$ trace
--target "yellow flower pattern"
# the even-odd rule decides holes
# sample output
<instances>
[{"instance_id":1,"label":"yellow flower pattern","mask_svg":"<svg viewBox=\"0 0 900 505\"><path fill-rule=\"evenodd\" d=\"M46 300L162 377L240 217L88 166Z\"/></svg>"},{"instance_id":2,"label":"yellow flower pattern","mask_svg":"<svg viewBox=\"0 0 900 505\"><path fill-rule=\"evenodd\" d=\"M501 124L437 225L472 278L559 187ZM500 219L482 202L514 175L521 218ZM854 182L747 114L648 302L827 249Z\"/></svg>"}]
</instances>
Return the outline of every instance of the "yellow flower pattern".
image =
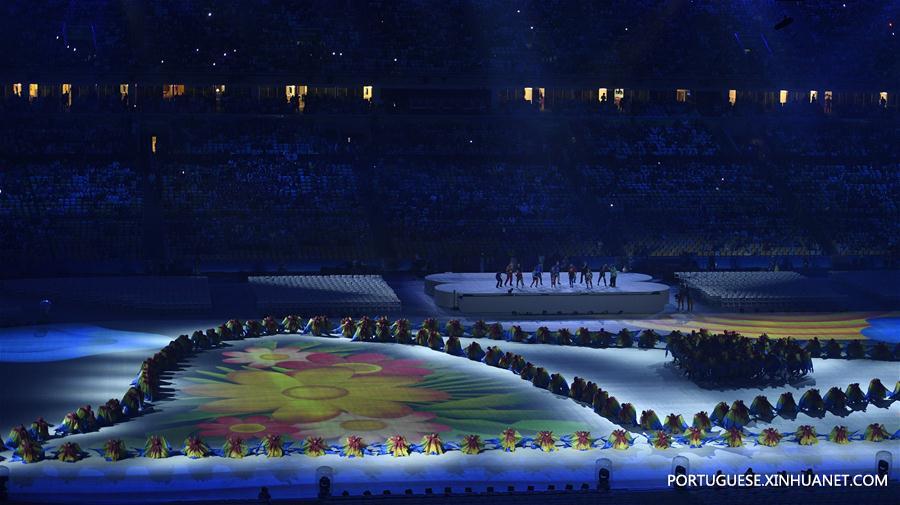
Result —
<instances>
[{"instance_id":1,"label":"yellow flower pattern","mask_svg":"<svg viewBox=\"0 0 900 505\"><path fill-rule=\"evenodd\" d=\"M288 374L261 370L246 370L230 372L226 375L227 382L189 386L186 391L195 396L217 399L199 406L201 410L218 414L237 415L268 413L278 421L306 423L328 420L345 413L373 418L397 418L410 414L412 410L408 403L436 401L446 399L448 394L440 391L413 387L418 381L418 377L357 375L353 370L342 367L327 367L299 371Z\"/></svg>"}]
</instances>

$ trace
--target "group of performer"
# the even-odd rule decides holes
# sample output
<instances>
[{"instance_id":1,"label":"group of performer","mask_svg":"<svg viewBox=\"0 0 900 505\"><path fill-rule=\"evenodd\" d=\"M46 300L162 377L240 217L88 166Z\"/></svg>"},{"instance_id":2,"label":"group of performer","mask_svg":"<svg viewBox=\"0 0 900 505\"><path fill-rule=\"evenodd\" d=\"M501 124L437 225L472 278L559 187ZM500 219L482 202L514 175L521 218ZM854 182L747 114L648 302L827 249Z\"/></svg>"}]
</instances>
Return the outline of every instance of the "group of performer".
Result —
<instances>
[{"instance_id":1,"label":"group of performer","mask_svg":"<svg viewBox=\"0 0 900 505\"><path fill-rule=\"evenodd\" d=\"M525 288L524 274L521 264L511 261L506 267L505 271L498 271L495 276L496 282L496 288L500 289L507 286L518 288ZM568 283L570 288L574 288L580 272L579 284L583 285L588 289L594 289L594 273L588 263L584 262L580 270L571 261L566 269L568 276ZM603 285L612 288L616 287L618 271L615 265L604 264L598 274L598 287L601 280ZM560 276L563 267L559 260L551 267L550 274L551 287L562 287ZM543 264L539 262L533 268L530 287L543 286ZM607 284L607 272L610 276ZM512 283L515 278L515 285Z\"/></svg>"},{"instance_id":2,"label":"group of performer","mask_svg":"<svg viewBox=\"0 0 900 505\"><path fill-rule=\"evenodd\" d=\"M683 281L679 286L676 296L677 306L679 311L685 311L692 312L694 308L694 300L692 288L685 283Z\"/></svg>"}]
</instances>

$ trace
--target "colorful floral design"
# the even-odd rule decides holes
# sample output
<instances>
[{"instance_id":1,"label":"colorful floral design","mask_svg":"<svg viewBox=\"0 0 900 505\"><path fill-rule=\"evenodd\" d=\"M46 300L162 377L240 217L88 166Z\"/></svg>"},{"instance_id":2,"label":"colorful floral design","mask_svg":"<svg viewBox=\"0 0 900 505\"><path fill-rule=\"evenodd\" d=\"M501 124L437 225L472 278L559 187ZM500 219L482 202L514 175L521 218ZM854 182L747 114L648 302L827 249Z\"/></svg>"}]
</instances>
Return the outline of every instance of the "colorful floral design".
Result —
<instances>
[{"instance_id":1,"label":"colorful floral design","mask_svg":"<svg viewBox=\"0 0 900 505\"><path fill-rule=\"evenodd\" d=\"M368 443L377 444L399 434L416 443L428 434L439 434L443 440L459 440L467 433L493 438L505 427L524 430L531 436L541 429L568 432L581 428L578 423L568 421L564 412L550 413L535 406L530 387L519 392L518 384L503 384L485 377L467 374L441 364L435 365L421 358L409 359L407 348L396 347L398 351L365 352L364 346L341 343L305 342L303 337L293 337L287 345L281 338L265 338L260 341L244 343L218 352L225 365L200 370L182 390L191 410L174 418L162 434L175 441L190 436L201 436L217 447L230 437L239 436L253 446L250 440L264 441L271 436L280 436L287 440L321 439L329 444L341 443L348 435L359 435ZM297 360L281 361L284 357L264 355L283 351L298 356ZM521 368L527 368L524 359L510 355L510 362L520 362Z\"/></svg>"},{"instance_id":2,"label":"colorful floral design","mask_svg":"<svg viewBox=\"0 0 900 505\"><path fill-rule=\"evenodd\" d=\"M813 445L818 443L817 433L814 427L810 425L801 425L797 430L795 434L796 439L800 445Z\"/></svg>"},{"instance_id":3,"label":"colorful floral design","mask_svg":"<svg viewBox=\"0 0 900 505\"><path fill-rule=\"evenodd\" d=\"M264 438L268 435L281 435L295 433L296 429L290 424L277 421L266 416L252 416L241 419L237 417L221 417L210 423L199 423L197 427L202 437L209 437L228 438L232 436L239 436L243 438Z\"/></svg>"},{"instance_id":4,"label":"colorful floral design","mask_svg":"<svg viewBox=\"0 0 900 505\"><path fill-rule=\"evenodd\" d=\"M586 431L578 431L573 434L572 441L573 439L572 446L577 450L583 451L590 449L592 445L592 441L591 437L590 432Z\"/></svg>"},{"instance_id":5,"label":"colorful floral design","mask_svg":"<svg viewBox=\"0 0 900 505\"><path fill-rule=\"evenodd\" d=\"M556 438L551 431L540 431L536 436L534 440L535 445L539 447L545 452L551 452L557 450L556 443Z\"/></svg>"},{"instance_id":6,"label":"colorful floral design","mask_svg":"<svg viewBox=\"0 0 900 505\"><path fill-rule=\"evenodd\" d=\"M153 459L157 459L168 458L171 450L167 441L164 437L153 435L148 438L144 448L144 456Z\"/></svg>"},{"instance_id":7,"label":"colorful floral design","mask_svg":"<svg viewBox=\"0 0 900 505\"><path fill-rule=\"evenodd\" d=\"M832 430L829 435L829 440L834 443L843 445L850 443L849 435L847 427L843 426L835 426Z\"/></svg>"},{"instance_id":8,"label":"colorful floral design","mask_svg":"<svg viewBox=\"0 0 900 505\"><path fill-rule=\"evenodd\" d=\"M633 442L631 434L624 430L619 429L612 432L609 438L609 443L613 449L620 450L627 450Z\"/></svg>"},{"instance_id":9,"label":"colorful floral design","mask_svg":"<svg viewBox=\"0 0 900 505\"><path fill-rule=\"evenodd\" d=\"M345 438L343 448L343 455L349 457L363 457L363 452L365 448L365 443L361 437L357 435L350 435Z\"/></svg>"},{"instance_id":10,"label":"colorful floral design","mask_svg":"<svg viewBox=\"0 0 900 505\"><path fill-rule=\"evenodd\" d=\"M105 442L104 447L104 458L108 461L118 461L127 457L127 449L123 441L119 439L110 439Z\"/></svg>"},{"instance_id":11,"label":"colorful floral design","mask_svg":"<svg viewBox=\"0 0 900 505\"><path fill-rule=\"evenodd\" d=\"M186 391L192 395L219 399L200 405L201 411L232 415L239 414L270 413L275 420L305 423L328 420L344 413L376 418L398 418L412 413L412 408L406 403L435 401L447 398L447 394L442 391L413 387L418 382L417 378L394 376L357 375L350 367L330 367L302 370L287 374L268 371L249 370L229 372L225 377L225 382L187 386Z\"/></svg>"},{"instance_id":12,"label":"colorful floral design","mask_svg":"<svg viewBox=\"0 0 900 505\"><path fill-rule=\"evenodd\" d=\"M395 457L403 457L409 455L410 447L405 437L401 435L395 435L388 438L387 444L388 452Z\"/></svg>"},{"instance_id":13,"label":"colorful floral design","mask_svg":"<svg viewBox=\"0 0 900 505\"><path fill-rule=\"evenodd\" d=\"M327 447L323 440L319 437L309 437L302 443L302 449L305 454L312 457L318 457L324 455L327 449Z\"/></svg>"},{"instance_id":14,"label":"colorful floral design","mask_svg":"<svg viewBox=\"0 0 900 505\"><path fill-rule=\"evenodd\" d=\"M241 459L248 455L248 448L245 439L239 436L233 435L227 438L223 448L223 455L228 458L237 459Z\"/></svg>"},{"instance_id":15,"label":"colorful floral design","mask_svg":"<svg viewBox=\"0 0 900 505\"><path fill-rule=\"evenodd\" d=\"M759 444L769 447L774 447L778 445L784 436L774 428L770 428L766 428L758 435L757 440Z\"/></svg>"},{"instance_id":16,"label":"colorful floral design","mask_svg":"<svg viewBox=\"0 0 900 505\"><path fill-rule=\"evenodd\" d=\"M268 435L262 440L261 446L265 455L271 458L280 457L284 457L284 442L280 435Z\"/></svg>"},{"instance_id":17,"label":"colorful floral design","mask_svg":"<svg viewBox=\"0 0 900 505\"><path fill-rule=\"evenodd\" d=\"M423 452L428 455L439 455L444 453L443 443L439 435L435 433L425 435L422 439Z\"/></svg>"},{"instance_id":18,"label":"colorful floral design","mask_svg":"<svg viewBox=\"0 0 900 505\"><path fill-rule=\"evenodd\" d=\"M484 448L484 445L481 439L478 435L471 434L464 436L461 446L461 450L464 454L471 455L479 454Z\"/></svg>"},{"instance_id":19,"label":"colorful floral design","mask_svg":"<svg viewBox=\"0 0 900 505\"><path fill-rule=\"evenodd\" d=\"M671 438L668 433L662 430L657 430L654 434L650 436L651 445L656 449L664 450L670 448L672 443Z\"/></svg>"},{"instance_id":20,"label":"colorful floral design","mask_svg":"<svg viewBox=\"0 0 900 505\"><path fill-rule=\"evenodd\" d=\"M266 369L276 366L281 366L284 362L301 363L306 361L308 357L314 353L304 351L295 347L249 347L241 351L230 351L222 353L225 357L224 362L230 364L240 364L259 369Z\"/></svg>"},{"instance_id":21,"label":"colorful floral design","mask_svg":"<svg viewBox=\"0 0 900 505\"><path fill-rule=\"evenodd\" d=\"M345 357L329 353L311 353L303 360L281 362L279 366L293 370L305 370L332 367L345 368L352 371L357 375L402 376L409 377L421 377L429 375L433 372L424 366L420 360L404 359L395 359L379 353L366 353L352 355Z\"/></svg>"},{"instance_id":22,"label":"colorful floral design","mask_svg":"<svg viewBox=\"0 0 900 505\"><path fill-rule=\"evenodd\" d=\"M891 435L887 431L881 424L877 423L873 423L868 425L865 431L864 438L866 441L873 442L880 442L887 439L890 439Z\"/></svg>"},{"instance_id":23,"label":"colorful floral design","mask_svg":"<svg viewBox=\"0 0 900 505\"><path fill-rule=\"evenodd\" d=\"M517 446L521 439L520 435L515 429L511 428L507 428L501 433L500 440L501 445L505 451L510 452L514 452Z\"/></svg>"},{"instance_id":24,"label":"colorful floral design","mask_svg":"<svg viewBox=\"0 0 900 505\"><path fill-rule=\"evenodd\" d=\"M427 434L448 431L450 427L434 422L435 414L422 412L414 412L404 416L395 418L379 418L362 416L345 413L325 421L296 425L296 429L304 436L311 435L318 436L328 440L337 439L349 433L360 434L365 440L374 441L384 441L394 434L402 433L411 439L416 440Z\"/></svg>"}]
</instances>

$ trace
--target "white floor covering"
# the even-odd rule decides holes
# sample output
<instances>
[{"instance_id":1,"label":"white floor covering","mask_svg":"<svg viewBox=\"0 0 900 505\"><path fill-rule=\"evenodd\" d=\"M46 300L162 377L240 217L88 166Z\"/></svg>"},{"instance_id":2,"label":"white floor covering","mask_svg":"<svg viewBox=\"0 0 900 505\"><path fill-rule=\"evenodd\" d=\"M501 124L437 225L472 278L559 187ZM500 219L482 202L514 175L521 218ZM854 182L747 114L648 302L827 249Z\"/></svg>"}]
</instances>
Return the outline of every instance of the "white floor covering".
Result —
<instances>
[{"instance_id":1,"label":"white floor covering","mask_svg":"<svg viewBox=\"0 0 900 505\"><path fill-rule=\"evenodd\" d=\"M10 496L37 501L62 500L81 503L128 500L134 502L176 499L253 499L261 486L268 486L274 499L315 495L315 469L324 465L334 468L334 488L337 493L347 490L356 495L368 489L375 495L389 488L395 495L408 488L420 493L430 486L438 494L447 486L460 493L467 486L479 491L490 485L496 488L555 485L595 483L595 462L603 457L611 460L613 487L663 487L674 456L688 457L692 472L742 472L751 466L756 472L798 471L811 467L821 472L866 473L873 471L877 451L892 451L894 462L900 462L900 440L877 443L855 441L843 447L825 441L808 448L787 441L775 448L751 445L734 449L709 446L698 449L672 448L659 452L640 440L629 450L597 449L581 452L569 449L547 454L524 448L515 453L491 452L472 457L456 452L438 456L413 455L405 459L382 456L349 459L331 455L316 458L294 455L276 460L255 456L239 460L222 459L190 460L180 456L162 460L133 459L110 464L97 456L75 464L47 461L30 465L0 461L11 469ZM662 350L596 349L521 344L481 340L481 346L498 345L504 350L519 353L537 365L562 374L570 381L576 376L592 380L623 402L632 402L638 410L653 408L662 420L669 412L682 413L689 424L692 414L703 409L709 413L718 401L744 400L747 406L757 394L766 394L773 405L782 391L792 391L797 401L804 390L816 386L824 396L829 387L859 382L865 391L870 379L878 376L889 390L900 377L900 363L863 360L815 360L815 373L799 384L765 388L711 390L699 387L672 368ZM841 418L828 413L820 420L800 414L795 421L776 419L771 426L784 430L808 423L824 434L838 423L859 431L872 422L884 423L892 433L900 427L900 401L886 409L872 408ZM485 373L531 387L508 372L418 347L406 347L403 353L425 360L438 360L475 373ZM590 429L605 437L615 426L586 409L560 397L560 406L583 418ZM103 440L137 428L126 423L97 433L71 437L84 446L101 446ZM376 349L387 344L346 343ZM22 379L29 382L40 380L40 369L36 369L37 376ZM751 432L770 425L750 425ZM150 422L151 415L132 423ZM895 463L893 479L900 476ZM97 379L85 379L84 386Z\"/></svg>"}]
</instances>

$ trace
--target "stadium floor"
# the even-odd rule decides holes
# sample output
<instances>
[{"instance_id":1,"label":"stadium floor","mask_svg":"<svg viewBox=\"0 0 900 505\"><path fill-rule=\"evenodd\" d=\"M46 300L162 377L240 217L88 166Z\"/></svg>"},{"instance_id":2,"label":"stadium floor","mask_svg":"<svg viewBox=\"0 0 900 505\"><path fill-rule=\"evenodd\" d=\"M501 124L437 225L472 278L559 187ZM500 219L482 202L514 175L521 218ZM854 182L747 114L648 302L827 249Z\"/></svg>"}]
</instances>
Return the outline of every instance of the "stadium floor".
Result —
<instances>
[{"instance_id":1,"label":"stadium floor","mask_svg":"<svg viewBox=\"0 0 900 505\"><path fill-rule=\"evenodd\" d=\"M608 458L613 466L613 486L636 488L663 487L674 456L685 456L694 472L743 472L748 466L759 472L813 468L818 472L869 472L879 450L899 451L898 439L877 443L858 441L842 446L825 441L809 448L786 441L774 448L760 446L748 438L744 447L734 448L711 444L698 448L653 449L636 431L634 445L623 451L599 447L584 451L565 448L549 453L524 447L511 454L496 449L474 457L455 451L439 456L413 454L403 459L377 454L353 459L330 453L317 458L296 454L276 460L254 455L238 461L219 457L192 461L181 455L158 461L139 457L109 464L96 452L109 437L123 438L129 448L139 448L149 434L164 434L176 450L188 434L200 433L212 448L221 448L224 434L237 423L278 431L295 440L307 435L321 436L336 444L352 430L376 444L394 432L408 432L411 444L426 431L438 431L446 442L458 441L464 433L477 433L485 439L496 437L505 426L513 426L526 438L548 429L558 436L585 429L597 437L609 437L617 425L577 403L534 387L509 372L421 347L347 341L342 339L282 335L241 341L196 355L168 381L173 396L156 404L152 412L99 432L69 436L63 440L77 442L91 457L77 463L49 461L28 465L10 461L12 498L101 502L133 495L132 501L205 498L251 499L262 484L268 486L276 499L314 495L316 468L323 466L334 468L334 491L352 493L433 489L498 486L557 485L594 483L596 460ZM176 335L204 325L166 325L164 333L136 333L94 326L62 326L36 337L34 329L17 331L17 343L36 341L25 361L4 352L2 428L41 416L54 423L81 404L97 405L127 389L142 358ZM633 403L638 411L654 409L662 420L669 412L681 413L689 423L694 412L711 411L717 402L743 400L748 405L757 394L764 394L774 403L780 393L790 391L798 398L808 388L826 389L878 378L890 389L898 377L896 362L815 360L815 373L796 383L764 388L708 389L698 386L672 368L663 350L595 349L500 342L499 346L571 381L576 375L595 382L623 402ZM386 378L371 383L342 375L331 377L345 389L362 388L353 403L340 406L341 413L303 403L303 411L312 410L317 414L276 413L282 405L258 404L257 398L269 398L264 380L250 379L264 377L272 359L286 359L283 370L323 372L309 362L357 371L392 370ZM748 425L752 433L771 426L787 434L803 423L815 427L820 436L839 423L858 433L872 422L884 423L892 434L896 430L900 401L883 408L871 408L841 417L831 414ZM53 332L86 339L79 348L88 351L77 357L59 350L66 343ZM6 329L2 341L8 350L11 336ZM244 392L234 387L240 384L254 384ZM603 321L577 321L595 327Z\"/></svg>"}]
</instances>

